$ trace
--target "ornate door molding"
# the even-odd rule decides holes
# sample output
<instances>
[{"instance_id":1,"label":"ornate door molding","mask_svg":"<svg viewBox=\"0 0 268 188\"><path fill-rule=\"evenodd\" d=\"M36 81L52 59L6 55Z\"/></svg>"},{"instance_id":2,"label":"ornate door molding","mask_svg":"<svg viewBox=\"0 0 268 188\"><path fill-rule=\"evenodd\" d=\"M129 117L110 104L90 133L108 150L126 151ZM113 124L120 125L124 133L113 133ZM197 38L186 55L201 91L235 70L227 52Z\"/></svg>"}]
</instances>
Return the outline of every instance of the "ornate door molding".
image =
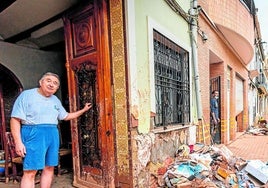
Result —
<instances>
[{"instance_id":1,"label":"ornate door molding","mask_svg":"<svg viewBox=\"0 0 268 188\"><path fill-rule=\"evenodd\" d=\"M64 22L66 47L66 66L68 78L68 88L70 103L70 110L74 111L83 107L84 103L89 102L93 103L93 108L78 119L71 121L72 146L73 152L74 176L74 185L78 187L114 187L115 171L114 134L112 120L111 82L109 44L109 40L107 12L107 1L95 0L81 6L69 13L63 18Z\"/></svg>"}]
</instances>

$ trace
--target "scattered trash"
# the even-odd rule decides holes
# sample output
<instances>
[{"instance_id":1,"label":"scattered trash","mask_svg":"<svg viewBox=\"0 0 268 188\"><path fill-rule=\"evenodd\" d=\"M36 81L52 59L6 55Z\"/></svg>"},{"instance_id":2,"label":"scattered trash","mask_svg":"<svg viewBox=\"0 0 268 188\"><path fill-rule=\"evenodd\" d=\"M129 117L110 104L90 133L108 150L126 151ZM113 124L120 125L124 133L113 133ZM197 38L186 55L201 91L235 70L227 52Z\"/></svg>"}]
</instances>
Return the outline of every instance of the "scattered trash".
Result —
<instances>
[{"instance_id":1,"label":"scattered trash","mask_svg":"<svg viewBox=\"0 0 268 188\"><path fill-rule=\"evenodd\" d=\"M253 176L259 180L263 183L265 184L268 183L268 166L266 164L259 160L251 160L251 162L250 160L245 168L245 172L246 171Z\"/></svg>"},{"instance_id":2,"label":"scattered trash","mask_svg":"<svg viewBox=\"0 0 268 188\"><path fill-rule=\"evenodd\" d=\"M155 185L150 187L186 188L194 187L197 188L251 188L264 187L268 186L268 165L259 160L246 161L233 155L231 151L224 145L209 146L200 144L196 144L190 148L185 145L180 146L174 155L174 159L167 159L164 163L164 165L157 164L157 173L153 174L154 178L156 178ZM154 164L150 164L150 168L152 168Z\"/></svg>"}]
</instances>

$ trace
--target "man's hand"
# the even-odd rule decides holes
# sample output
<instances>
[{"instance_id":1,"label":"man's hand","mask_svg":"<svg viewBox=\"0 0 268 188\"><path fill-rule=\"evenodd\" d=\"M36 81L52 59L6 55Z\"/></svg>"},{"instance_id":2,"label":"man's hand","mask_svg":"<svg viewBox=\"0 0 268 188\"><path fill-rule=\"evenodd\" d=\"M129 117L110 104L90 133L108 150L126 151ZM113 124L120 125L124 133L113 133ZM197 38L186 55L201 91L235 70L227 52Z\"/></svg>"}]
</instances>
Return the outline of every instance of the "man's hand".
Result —
<instances>
[{"instance_id":1,"label":"man's hand","mask_svg":"<svg viewBox=\"0 0 268 188\"><path fill-rule=\"evenodd\" d=\"M22 157L25 157L26 153L26 149L23 143L18 143L20 144L15 144L15 150L17 154L18 155Z\"/></svg>"},{"instance_id":2,"label":"man's hand","mask_svg":"<svg viewBox=\"0 0 268 188\"><path fill-rule=\"evenodd\" d=\"M213 119L214 124L216 125L221 121L219 119Z\"/></svg>"},{"instance_id":3,"label":"man's hand","mask_svg":"<svg viewBox=\"0 0 268 188\"><path fill-rule=\"evenodd\" d=\"M86 103L84 107L82 107L84 108L75 112L68 113L67 117L64 119L66 121L71 120L75 118L77 118L87 111L92 107L92 104L90 103Z\"/></svg>"},{"instance_id":4,"label":"man's hand","mask_svg":"<svg viewBox=\"0 0 268 188\"><path fill-rule=\"evenodd\" d=\"M85 112L89 110L92 106L92 104L90 103L86 103L83 109L84 111Z\"/></svg>"}]
</instances>

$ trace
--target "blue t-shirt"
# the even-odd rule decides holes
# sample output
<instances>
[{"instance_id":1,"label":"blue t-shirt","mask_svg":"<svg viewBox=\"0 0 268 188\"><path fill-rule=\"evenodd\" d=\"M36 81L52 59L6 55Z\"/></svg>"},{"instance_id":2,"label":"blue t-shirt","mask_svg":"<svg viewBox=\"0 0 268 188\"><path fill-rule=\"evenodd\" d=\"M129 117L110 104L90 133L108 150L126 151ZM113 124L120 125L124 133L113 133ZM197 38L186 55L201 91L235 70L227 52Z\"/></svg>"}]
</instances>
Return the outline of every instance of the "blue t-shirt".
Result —
<instances>
[{"instance_id":1,"label":"blue t-shirt","mask_svg":"<svg viewBox=\"0 0 268 188\"><path fill-rule=\"evenodd\" d=\"M58 120L63 120L68 114L62 105L60 100L54 95L50 96L51 97L46 97L38 93L38 88L33 88L35 89L31 89L23 91L18 97L15 102L12 110L11 117L15 117L20 119L22 120L22 124L32 125L39 124L58 124Z\"/></svg>"}]
</instances>

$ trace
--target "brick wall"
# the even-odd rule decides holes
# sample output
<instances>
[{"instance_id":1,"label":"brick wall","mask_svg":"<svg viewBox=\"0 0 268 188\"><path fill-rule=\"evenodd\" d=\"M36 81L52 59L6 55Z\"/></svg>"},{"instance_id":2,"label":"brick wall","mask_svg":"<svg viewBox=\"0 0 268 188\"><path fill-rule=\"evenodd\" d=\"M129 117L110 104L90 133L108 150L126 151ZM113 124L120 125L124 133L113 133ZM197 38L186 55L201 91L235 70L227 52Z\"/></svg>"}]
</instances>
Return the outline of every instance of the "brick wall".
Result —
<instances>
[{"instance_id":1,"label":"brick wall","mask_svg":"<svg viewBox=\"0 0 268 188\"><path fill-rule=\"evenodd\" d=\"M234 31L235 31L241 35L246 39L250 39L248 40L253 45L254 40L250 40L254 37L254 31L253 29L254 27L252 19L252 15L249 12L246 6L239 0L222 0L218 1L212 0L207 0L205 1L198 1L198 4L207 12L209 16L213 21L214 23L222 25Z\"/></svg>"},{"instance_id":2,"label":"brick wall","mask_svg":"<svg viewBox=\"0 0 268 188\"><path fill-rule=\"evenodd\" d=\"M221 75L221 87L220 91L221 95L221 142L224 143L228 143L229 141L234 139L237 131L242 131L246 129L248 125L248 98L247 94L248 86L248 72L245 66L235 54L231 48L224 41L220 35L210 25L204 18L205 17L200 16L199 23L200 28L208 35L208 40L204 43L199 35L198 38L198 58L200 79L200 83L202 103L203 108L204 120L206 127L205 132L207 140L209 137L209 132L210 108L209 104L210 96L210 86L209 82L211 78L214 78ZM236 82L235 82L237 75L244 81L243 86L244 91L242 96L244 105L243 112L240 114L236 114ZM228 84L227 78L230 80L230 89L228 90L227 84ZM227 91L230 91L229 97L230 101L228 104ZM228 69L229 69L231 74L227 75ZM235 120L239 119L239 121Z\"/></svg>"}]
</instances>

